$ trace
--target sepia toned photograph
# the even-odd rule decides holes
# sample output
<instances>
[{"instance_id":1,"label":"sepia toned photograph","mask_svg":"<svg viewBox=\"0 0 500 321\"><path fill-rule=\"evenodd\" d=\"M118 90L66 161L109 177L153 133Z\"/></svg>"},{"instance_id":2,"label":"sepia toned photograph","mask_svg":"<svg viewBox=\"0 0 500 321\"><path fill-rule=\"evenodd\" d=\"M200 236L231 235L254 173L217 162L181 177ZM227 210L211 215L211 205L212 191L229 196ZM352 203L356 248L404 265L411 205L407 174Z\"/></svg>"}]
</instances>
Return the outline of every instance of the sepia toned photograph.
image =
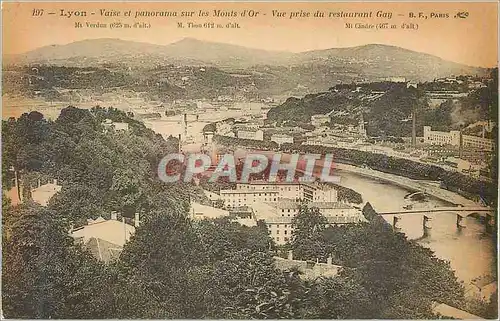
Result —
<instances>
[{"instance_id":1,"label":"sepia toned photograph","mask_svg":"<svg viewBox=\"0 0 500 321\"><path fill-rule=\"evenodd\" d=\"M498 319L497 221L498 197L498 2L2 2L2 220L1 319Z\"/></svg>"}]
</instances>

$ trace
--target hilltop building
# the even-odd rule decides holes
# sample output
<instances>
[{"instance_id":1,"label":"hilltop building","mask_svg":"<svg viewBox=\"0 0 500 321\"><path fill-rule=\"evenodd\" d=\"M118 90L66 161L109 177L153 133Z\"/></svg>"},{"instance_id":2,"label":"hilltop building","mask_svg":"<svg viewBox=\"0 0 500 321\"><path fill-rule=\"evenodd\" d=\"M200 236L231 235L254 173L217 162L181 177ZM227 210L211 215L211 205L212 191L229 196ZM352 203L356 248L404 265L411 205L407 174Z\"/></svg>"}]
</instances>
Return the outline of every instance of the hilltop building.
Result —
<instances>
[{"instance_id":1,"label":"hilltop building","mask_svg":"<svg viewBox=\"0 0 500 321\"><path fill-rule=\"evenodd\" d=\"M102 124L104 128L104 132L107 132L111 130L118 131L128 131L129 129L129 124L124 122L114 122L110 119L106 119Z\"/></svg>"}]
</instances>

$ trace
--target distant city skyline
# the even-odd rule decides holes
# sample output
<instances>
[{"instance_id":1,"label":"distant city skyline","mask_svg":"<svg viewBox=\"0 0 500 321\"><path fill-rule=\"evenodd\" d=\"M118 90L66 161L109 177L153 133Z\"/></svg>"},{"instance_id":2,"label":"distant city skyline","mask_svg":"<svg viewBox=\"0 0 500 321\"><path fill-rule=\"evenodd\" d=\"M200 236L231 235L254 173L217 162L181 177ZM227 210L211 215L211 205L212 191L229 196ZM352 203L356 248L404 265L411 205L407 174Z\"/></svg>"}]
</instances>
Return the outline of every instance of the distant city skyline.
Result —
<instances>
[{"instance_id":1,"label":"distant city skyline","mask_svg":"<svg viewBox=\"0 0 500 321\"><path fill-rule=\"evenodd\" d=\"M95 11L95 15L75 19L48 15L41 17L32 17L33 3L4 3L3 18L5 26L3 33L3 54L16 54L55 44L60 45L87 39L110 38L165 45L187 38L230 44L265 50L297 52L366 45L371 43L390 45L437 56L443 59L471 66L492 67L498 65L498 30L497 3L327 3L189 3L41 3L36 7L59 13L61 9ZM215 9L236 10L252 9L267 14L259 18L175 18L171 17L121 18L122 22L151 22L151 29L74 28L75 21L108 23L114 21L112 17L99 17L99 9L166 11L194 11L205 10L211 12ZM289 12L293 10L336 12L392 12L392 19L365 18L347 19L341 18L272 18L272 10ZM399 25L404 22L419 22L419 30L380 30L346 29L344 24L348 21L363 23L374 23L384 21ZM461 11L470 13L467 19L437 19L412 20L407 18L408 12L443 13L454 14ZM218 23L237 22L241 25L240 29L177 28L178 21L201 23L209 21Z\"/></svg>"}]
</instances>

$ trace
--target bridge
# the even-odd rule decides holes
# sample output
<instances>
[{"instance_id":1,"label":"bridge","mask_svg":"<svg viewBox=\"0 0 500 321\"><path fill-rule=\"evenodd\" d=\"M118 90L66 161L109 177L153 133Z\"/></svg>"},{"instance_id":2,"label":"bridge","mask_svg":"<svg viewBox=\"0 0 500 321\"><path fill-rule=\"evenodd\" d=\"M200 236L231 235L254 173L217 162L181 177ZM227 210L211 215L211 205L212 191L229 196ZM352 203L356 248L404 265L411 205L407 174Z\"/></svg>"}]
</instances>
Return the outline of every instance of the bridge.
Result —
<instances>
[{"instance_id":1,"label":"bridge","mask_svg":"<svg viewBox=\"0 0 500 321\"><path fill-rule=\"evenodd\" d=\"M479 216L486 217L493 216L495 211L495 210L489 207L469 206L462 207L439 207L422 209L400 210L393 211L379 212L380 215L396 215L405 214L403 215L412 214L424 214L429 213L448 212L452 212L462 217L466 217L473 214L478 214Z\"/></svg>"},{"instance_id":2,"label":"bridge","mask_svg":"<svg viewBox=\"0 0 500 321\"><path fill-rule=\"evenodd\" d=\"M495 216L494 218L495 209L488 207L471 206L463 207L458 207L439 207L423 209L401 210L394 211L378 212L381 215L394 215L392 225L395 230L399 230L399 222L401 218L401 215L421 215L423 218L422 224L425 237L431 228L429 224L432 219L425 214L445 212L456 214L456 227L460 229L465 227L462 222L465 217L475 214L484 219L487 232L491 232L495 223Z\"/></svg>"}]
</instances>

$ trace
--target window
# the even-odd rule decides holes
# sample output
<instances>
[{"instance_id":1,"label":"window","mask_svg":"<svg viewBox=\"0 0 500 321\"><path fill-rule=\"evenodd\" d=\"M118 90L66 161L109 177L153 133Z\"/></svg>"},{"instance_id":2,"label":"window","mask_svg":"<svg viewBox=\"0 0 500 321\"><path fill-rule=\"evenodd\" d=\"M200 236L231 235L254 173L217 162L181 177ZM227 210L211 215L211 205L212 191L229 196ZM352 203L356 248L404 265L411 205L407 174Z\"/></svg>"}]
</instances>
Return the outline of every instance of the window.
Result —
<instances>
[{"instance_id":1,"label":"window","mask_svg":"<svg viewBox=\"0 0 500 321\"><path fill-rule=\"evenodd\" d=\"M285 229L284 234L287 235L287 230L286 231Z\"/></svg>"},{"instance_id":2,"label":"window","mask_svg":"<svg viewBox=\"0 0 500 321\"><path fill-rule=\"evenodd\" d=\"M276 241L279 242L280 238L278 237L277 236Z\"/></svg>"},{"instance_id":3,"label":"window","mask_svg":"<svg viewBox=\"0 0 500 321\"><path fill-rule=\"evenodd\" d=\"M277 234L281 234L279 232L281 231L277 230L276 233ZM285 234L286 234L286 233L285 232Z\"/></svg>"}]
</instances>

